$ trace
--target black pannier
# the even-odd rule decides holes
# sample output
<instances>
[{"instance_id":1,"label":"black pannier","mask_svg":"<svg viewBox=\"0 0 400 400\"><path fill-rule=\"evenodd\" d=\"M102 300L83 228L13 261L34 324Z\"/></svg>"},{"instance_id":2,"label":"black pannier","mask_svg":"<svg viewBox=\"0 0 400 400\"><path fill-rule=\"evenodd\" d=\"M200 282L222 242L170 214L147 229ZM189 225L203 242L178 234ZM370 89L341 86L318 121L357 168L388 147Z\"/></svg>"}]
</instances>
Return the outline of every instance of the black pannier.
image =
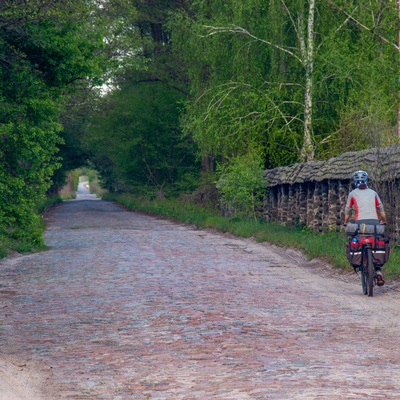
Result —
<instances>
[{"instance_id":1,"label":"black pannier","mask_svg":"<svg viewBox=\"0 0 400 400\"><path fill-rule=\"evenodd\" d=\"M362 263L362 245L358 242L355 243L351 241L346 245L346 255L348 260L350 264L357 267L361 265Z\"/></svg>"},{"instance_id":2,"label":"black pannier","mask_svg":"<svg viewBox=\"0 0 400 400\"><path fill-rule=\"evenodd\" d=\"M382 266L388 261L390 254L390 246L387 240L377 240L373 246L372 251L372 255L373 263L377 266Z\"/></svg>"}]
</instances>

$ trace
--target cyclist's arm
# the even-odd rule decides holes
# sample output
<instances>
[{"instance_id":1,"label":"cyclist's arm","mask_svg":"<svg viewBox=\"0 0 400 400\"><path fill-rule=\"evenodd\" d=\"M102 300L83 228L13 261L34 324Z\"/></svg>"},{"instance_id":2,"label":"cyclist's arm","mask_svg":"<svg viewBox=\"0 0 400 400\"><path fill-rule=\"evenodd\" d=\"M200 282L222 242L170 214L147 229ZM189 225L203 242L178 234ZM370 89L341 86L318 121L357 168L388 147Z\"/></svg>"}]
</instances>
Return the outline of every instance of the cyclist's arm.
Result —
<instances>
[{"instance_id":1,"label":"cyclist's arm","mask_svg":"<svg viewBox=\"0 0 400 400\"><path fill-rule=\"evenodd\" d=\"M346 225L349 223L351 214L352 208L354 205L354 199L352 195L353 194L350 194L347 200L345 207L344 225Z\"/></svg>"},{"instance_id":2,"label":"cyclist's arm","mask_svg":"<svg viewBox=\"0 0 400 400\"><path fill-rule=\"evenodd\" d=\"M380 224L381 224L385 225L387 222L386 215L384 210L382 210L379 212L380 218Z\"/></svg>"},{"instance_id":3,"label":"cyclist's arm","mask_svg":"<svg viewBox=\"0 0 400 400\"><path fill-rule=\"evenodd\" d=\"M378 194L376 194L375 200L375 204L377 211L378 214L380 218L380 223L382 224L386 224L387 222L386 215L384 209L383 204Z\"/></svg>"}]
</instances>

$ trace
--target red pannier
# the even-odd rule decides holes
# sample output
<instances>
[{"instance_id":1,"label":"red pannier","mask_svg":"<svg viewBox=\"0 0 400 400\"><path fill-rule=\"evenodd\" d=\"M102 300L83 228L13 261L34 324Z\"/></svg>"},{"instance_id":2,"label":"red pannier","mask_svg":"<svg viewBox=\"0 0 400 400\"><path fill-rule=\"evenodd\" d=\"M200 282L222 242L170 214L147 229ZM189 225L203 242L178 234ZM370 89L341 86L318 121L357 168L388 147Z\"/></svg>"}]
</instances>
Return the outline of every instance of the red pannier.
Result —
<instances>
[{"instance_id":1,"label":"red pannier","mask_svg":"<svg viewBox=\"0 0 400 400\"><path fill-rule=\"evenodd\" d=\"M362 247L360 243L358 242L354 243L350 240L346 247L346 255L348 260L350 264L356 267L360 266L362 263Z\"/></svg>"},{"instance_id":2,"label":"red pannier","mask_svg":"<svg viewBox=\"0 0 400 400\"><path fill-rule=\"evenodd\" d=\"M372 256L373 262L375 266L382 266L388 261L390 254L390 246L387 240L376 240L373 246L372 247Z\"/></svg>"}]
</instances>

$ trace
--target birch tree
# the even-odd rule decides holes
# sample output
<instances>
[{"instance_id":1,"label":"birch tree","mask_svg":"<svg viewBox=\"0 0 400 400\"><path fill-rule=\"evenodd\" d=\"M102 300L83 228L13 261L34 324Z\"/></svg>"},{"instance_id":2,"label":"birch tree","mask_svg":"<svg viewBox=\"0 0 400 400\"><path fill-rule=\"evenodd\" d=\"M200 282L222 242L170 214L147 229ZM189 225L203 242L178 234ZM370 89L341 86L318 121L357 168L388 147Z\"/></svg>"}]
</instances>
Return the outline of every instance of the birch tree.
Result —
<instances>
[{"instance_id":1,"label":"birch tree","mask_svg":"<svg viewBox=\"0 0 400 400\"><path fill-rule=\"evenodd\" d=\"M400 55L400 0L394 1L389 0L364 2L356 1L349 4L338 0L328 0L329 5L343 16L344 21L341 27L351 24L355 26L361 31L374 38L393 52L397 57L397 68L393 65L396 69L398 74L398 97L400 97L400 60L398 56ZM396 136L400 138L400 104L397 104L397 111ZM390 75L386 78L390 79Z\"/></svg>"},{"instance_id":2,"label":"birch tree","mask_svg":"<svg viewBox=\"0 0 400 400\"><path fill-rule=\"evenodd\" d=\"M287 34L282 43L279 43L275 38L263 37L259 36L250 29L243 26L234 24L220 25L203 24L204 34L198 33L206 40L217 35L234 35L241 36L248 39L248 46L255 43L269 47L274 51L281 52L293 59L304 72L301 85L303 86L303 100L296 108L300 105L301 111L289 116L282 106L294 101L290 99L285 100L281 105L275 103L274 106L284 122L285 129L291 130L294 121L302 121L303 129L302 140L298 147L298 156L301 161L306 161L314 159L315 151L315 147L313 131L313 90L314 68L315 26L315 0L310 0L306 2L308 11L304 13L304 4L301 0L299 3L291 4L286 0L281 0L281 4L280 8L286 14L286 18L291 26L290 29L294 34L294 39L295 43L291 43ZM284 86L288 85L297 86L299 82L285 82ZM234 94L234 90L230 93Z\"/></svg>"},{"instance_id":3,"label":"birch tree","mask_svg":"<svg viewBox=\"0 0 400 400\"><path fill-rule=\"evenodd\" d=\"M314 157L312 122L313 96L313 81L314 59L314 26L315 4L315 0L309 0L309 5L307 29L307 38L305 39L302 35L301 31L299 31L299 39L302 58L305 69L305 84L304 107L304 124L303 143L300 154L300 160L305 161L312 160Z\"/></svg>"}]
</instances>

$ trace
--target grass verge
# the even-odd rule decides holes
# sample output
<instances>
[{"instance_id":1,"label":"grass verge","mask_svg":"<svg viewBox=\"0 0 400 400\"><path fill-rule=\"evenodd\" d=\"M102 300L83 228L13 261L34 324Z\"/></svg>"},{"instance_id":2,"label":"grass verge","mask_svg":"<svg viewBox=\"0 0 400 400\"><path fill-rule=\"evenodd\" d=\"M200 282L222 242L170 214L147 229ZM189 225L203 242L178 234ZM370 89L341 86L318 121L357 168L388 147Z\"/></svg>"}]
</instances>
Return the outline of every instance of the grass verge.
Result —
<instances>
[{"instance_id":1,"label":"grass verge","mask_svg":"<svg viewBox=\"0 0 400 400\"><path fill-rule=\"evenodd\" d=\"M39 251L47 249L47 247L44 242L43 233L45 229L45 225L42 216L51 205L61 202L63 200L58 196L51 197L46 197L41 204L37 204L36 213L39 217L33 221L31 225L22 229L16 229L12 231L9 229L0 230L0 259L8 256L13 253L27 253Z\"/></svg>"},{"instance_id":2,"label":"grass verge","mask_svg":"<svg viewBox=\"0 0 400 400\"><path fill-rule=\"evenodd\" d=\"M290 247L302 250L310 259L319 258L338 268L352 270L345 255L345 246L348 240L344 233L334 232L318 233L306 228L286 226L274 223L270 223L244 218L230 218L224 217L213 211L193 204L176 200L152 200L139 198L129 194L113 195L108 194L103 199L115 201L133 210L164 216L188 224L193 224L198 228L212 228L222 232L228 232L236 236L248 238L253 237L259 242L268 242L283 247ZM400 252L397 248L393 248L389 262L384 266L385 276L392 279L400 276Z\"/></svg>"}]
</instances>

